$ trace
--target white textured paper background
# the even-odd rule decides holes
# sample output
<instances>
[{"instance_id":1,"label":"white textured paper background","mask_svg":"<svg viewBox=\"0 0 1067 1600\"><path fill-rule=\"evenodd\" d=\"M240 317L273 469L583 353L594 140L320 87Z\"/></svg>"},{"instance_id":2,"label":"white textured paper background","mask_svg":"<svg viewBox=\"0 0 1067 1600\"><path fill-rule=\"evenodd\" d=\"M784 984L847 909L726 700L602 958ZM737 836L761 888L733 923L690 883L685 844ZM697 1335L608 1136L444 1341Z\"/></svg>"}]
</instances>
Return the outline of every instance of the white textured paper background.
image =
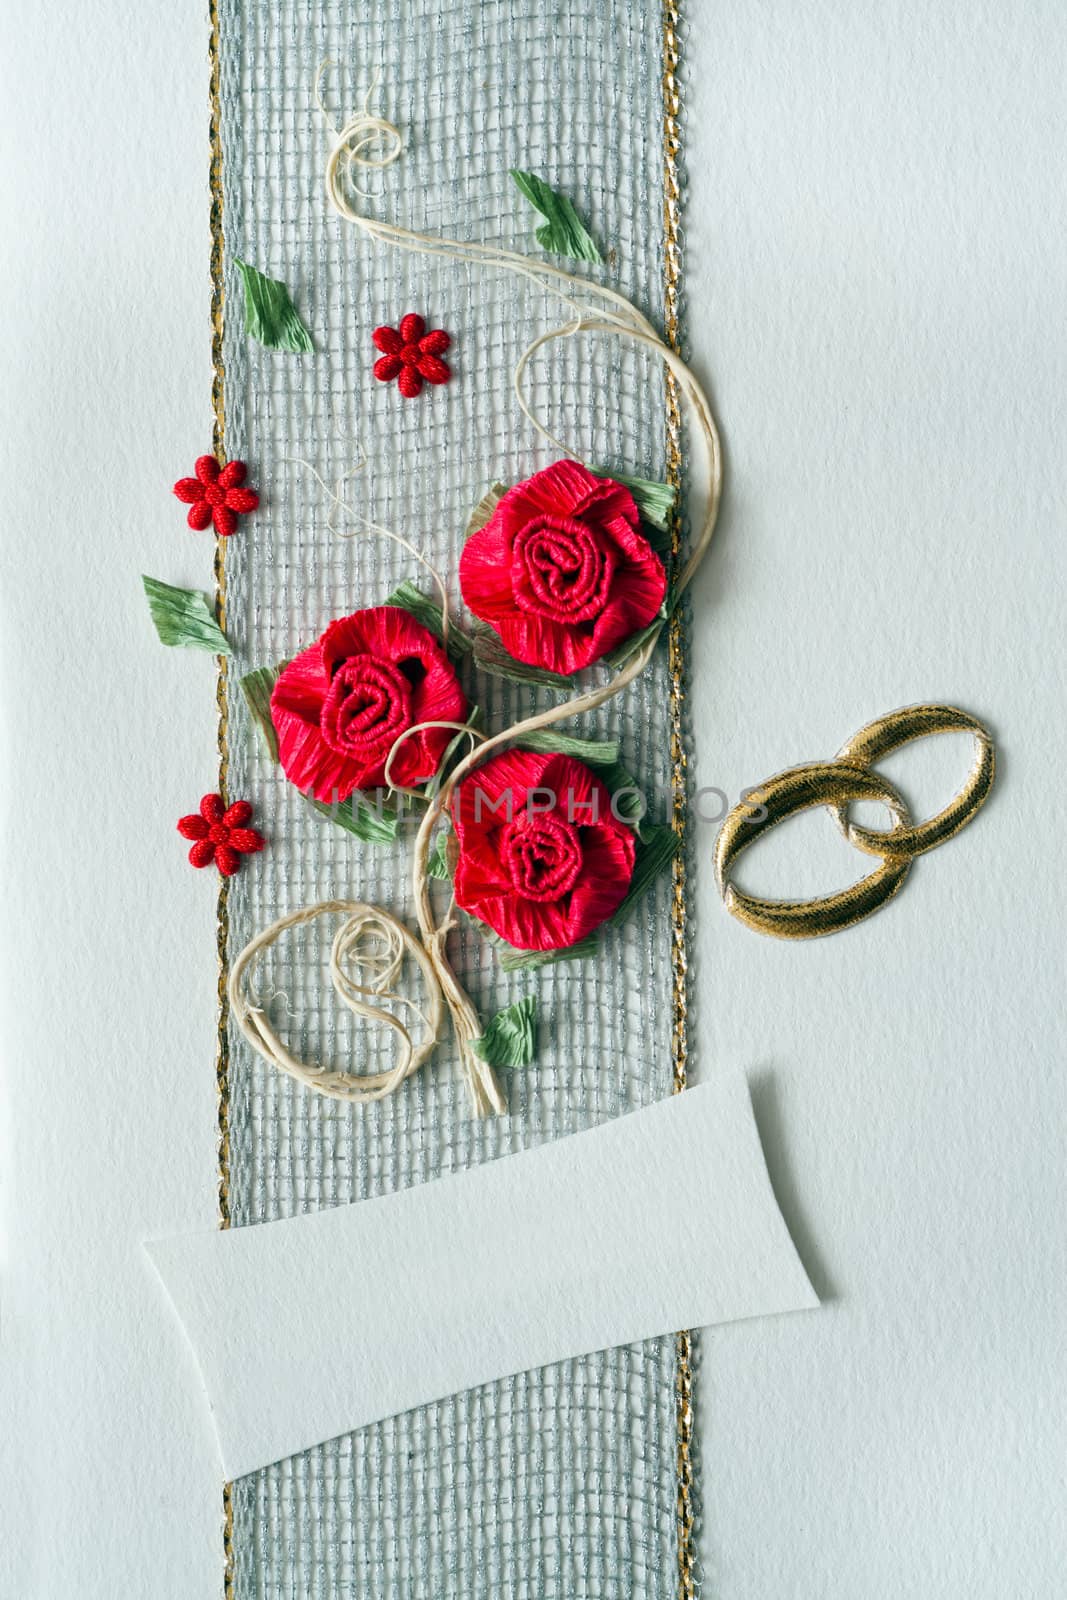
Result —
<instances>
[{"instance_id":1,"label":"white textured paper background","mask_svg":"<svg viewBox=\"0 0 1067 1600\"><path fill-rule=\"evenodd\" d=\"M722 1599L1052 1600L1067 1568L1064 1162L1067 1104L1064 1010L1064 582L1067 572L1065 84L1067 9L1030 0L788 4L778 0L732 0L706 8L690 42L688 291L690 338L725 424L730 482L717 549L698 587L694 705L700 781L731 793L796 761L826 757L872 716L924 698L954 701L987 720L998 741L999 781L986 809L960 838L918 863L896 901L860 928L800 946L761 940L721 912L704 844L697 896L699 1035L703 1068L739 1058L767 1070L762 1136L790 1178L780 1197L825 1305L817 1317L769 1325L758 1341L733 1328L707 1335L701 1376L707 1592ZM744 860L745 883L772 893L823 893L868 870L822 815L796 820ZM891 768L923 807L940 807L963 779L970 741L903 753Z\"/></svg>"},{"instance_id":2,"label":"white textured paper background","mask_svg":"<svg viewBox=\"0 0 1067 1600\"><path fill-rule=\"evenodd\" d=\"M997 794L968 833L919 866L898 901L863 928L810 947L767 945L724 917L701 846L695 1024L703 1060L764 1069L755 1106L780 1201L827 1307L812 1317L716 1331L705 1340L701 1382L706 1590L722 1600L1052 1597L1064 1568L1063 949L1063 711L1064 345L1067 15L1058 4L704 2L689 39L689 334L726 426L730 486L719 541L698 597L695 709L702 781L731 792L795 760L827 755L870 716L919 697L954 698L992 723L1002 752ZM207 576L206 550L174 543L181 512L158 497L207 438L206 23L191 0L146 19L140 7L63 2L42 18L6 14L2 150L10 354L4 370L5 1055L0 1400L0 1594L48 1600L136 1593L178 1600L219 1594L221 1549L214 1447L137 1245L138 1234L205 1225L213 1214L211 887L173 869L159 797L207 788L213 768L212 663L155 649L131 579L143 565L189 583ZM815 893L858 865L809 818L745 865L752 882ZM897 766L935 804L966 754L949 740L941 757Z\"/></svg>"}]
</instances>

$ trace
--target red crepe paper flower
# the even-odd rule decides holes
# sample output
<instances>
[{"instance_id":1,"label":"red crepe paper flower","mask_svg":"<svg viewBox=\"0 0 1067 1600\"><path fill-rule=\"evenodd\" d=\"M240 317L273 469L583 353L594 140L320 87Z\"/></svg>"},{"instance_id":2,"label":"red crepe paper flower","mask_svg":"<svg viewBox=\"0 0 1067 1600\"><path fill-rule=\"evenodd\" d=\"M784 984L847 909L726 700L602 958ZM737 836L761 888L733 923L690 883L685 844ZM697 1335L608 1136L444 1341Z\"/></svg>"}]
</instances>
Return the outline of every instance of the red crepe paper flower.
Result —
<instances>
[{"instance_id":1,"label":"red crepe paper flower","mask_svg":"<svg viewBox=\"0 0 1067 1600\"><path fill-rule=\"evenodd\" d=\"M455 902L517 949L542 951L567 948L581 941L618 909L628 890L634 869L635 843L633 832L613 814L610 792L588 767L571 757L518 750L496 755L459 784L451 806L459 852L454 877Z\"/></svg>"},{"instance_id":2,"label":"red crepe paper flower","mask_svg":"<svg viewBox=\"0 0 1067 1600\"><path fill-rule=\"evenodd\" d=\"M375 345L382 353L374 366L374 375L380 381L387 382L397 379L401 394L408 398L415 398L421 391L424 380L434 385L448 383L452 371L440 357L450 347L450 336L442 330L427 331L424 319L416 314L407 314L401 321L399 329L383 326L375 329L372 336Z\"/></svg>"},{"instance_id":3,"label":"red crepe paper flower","mask_svg":"<svg viewBox=\"0 0 1067 1600\"><path fill-rule=\"evenodd\" d=\"M221 468L213 455L204 455L197 459L194 470L196 476L179 479L172 489L177 498L190 507L187 517L188 525L196 531L204 531L213 521L216 532L226 538L236 532L238 516L254 511L259 506L259 496L255 490L242 487L248 470L244 462L235 459Z\"/></svg>"},{"instance_id":4,"label":"red crepe paper flower","mask_svg":"<svg viewBox=\"0 0 1067 1600\"><path fill-rule=\"evenodd\" d=\"M201 800L198 812L178 819L177 830L184 838L193 841L188 857L194 867L205 868L214 861L221 875L229 878L239 870L241 855L256 853L263 849L264 841L260 832L246 826L252 816L253 808L249 802L240 799L226 808L219 793L208 793Z\"/></svg>"},{"instance_id":5,"label":"red crepe paper flower","mask_svg":"<svg viewBox=\"0 0 1067 1600\"><path fill-rule=\"evenodd\" d=\"M569 675L597 660L656 618L667 590L663 564L639 530L639 515L631 493L620 483L594 475L576 461L563 460L506 491L485 526L467 539L459 563L461 591L468 608L497 632L506 650L521 662Z\"/></svg>"},{"instance_id":6,"label":"red crepe paper flower","mask_svg":"<svg viewBox=\"0 0 1067 1600\"><path fill-rule=\"evenodd\" d=\"M321 801L345 800L353 791L378 788L385 783L385 764L398 737L409 728L427 721L459 722L466 718L467 702L448 657L437 639L405 610L393 605L362 610L331 623L317 642L299 653L279 675L271 696L271 716L277 735L281 765L291 782ZM390 766L390 783L410 788L432 778L455 731L427 728L402 742Z\"/></svg>"}]
</instances>

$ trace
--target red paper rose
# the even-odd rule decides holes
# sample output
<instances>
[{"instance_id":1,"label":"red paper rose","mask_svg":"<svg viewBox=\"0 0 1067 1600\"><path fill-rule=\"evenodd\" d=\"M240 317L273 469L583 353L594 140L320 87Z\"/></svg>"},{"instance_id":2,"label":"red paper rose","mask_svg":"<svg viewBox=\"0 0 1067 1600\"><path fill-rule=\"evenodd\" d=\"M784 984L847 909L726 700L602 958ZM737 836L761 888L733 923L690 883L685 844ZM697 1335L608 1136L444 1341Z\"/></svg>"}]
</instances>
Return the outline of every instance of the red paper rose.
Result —
<instances>
[{"instance_id":1,"label":"red paper rose","mask_svg":"<svg viewBox=\"0 0 1067 1600\"><path fill-rule=\"evenodd\" d=\"M407 729L424 721L463 721L468 705L443 647L429 631L401 607L383 606L362 610L333 622L315 644L299 653L279 675L271 695L271 716L277 735L281 765L290 781L319 800L345 800L353 791L378 788L385 782L385 763L397 738ZM433 776L454 732L447 729L431 729L414 735L402 743L390 768L391 783L411 788Z\"/></svg>"},{"instance_id":2,"label":"red paper rose","mask_svg":"<svg viewBox=\"0 0 1067 1600\"><path fill-rule=\"evenodd\" d=\"M663 603L667 583L663 565L639 529L638 511L630 491L614 481L596 476L578 463L565 459L505 492L485 527L470 536L461 554L459 571L462 594L471 611L494 628L508 652L519 661L569 675L595 661L652 621Z\"/></svg>"},{"instance_id":3,"label":"red paper rose","mask_svg":"<svg viewBox=\"0 0 1067 1600\"><path fill-rule=\"evenodd\" d=\"M613 814L609 790L583 763L564 755L509 751L492 758L459 784L451 806L459 851L454 877L455 902L517 948L545 951L577 944L616 911L627 893L635 866L634 833Z\"/></svg>"}]
</instances>

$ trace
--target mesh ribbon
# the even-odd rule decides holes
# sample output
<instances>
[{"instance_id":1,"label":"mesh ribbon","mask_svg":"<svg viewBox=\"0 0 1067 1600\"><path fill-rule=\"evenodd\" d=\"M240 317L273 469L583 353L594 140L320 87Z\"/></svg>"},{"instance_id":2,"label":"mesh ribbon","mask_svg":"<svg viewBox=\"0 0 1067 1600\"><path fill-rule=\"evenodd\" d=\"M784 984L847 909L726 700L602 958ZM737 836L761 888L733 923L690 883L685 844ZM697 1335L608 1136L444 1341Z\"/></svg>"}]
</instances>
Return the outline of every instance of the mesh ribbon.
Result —
<instances>
[{"instance_id":1,"label":"mesh ribbon","mask_svg":"<svg viewBox=\"0 0 1067 1600\"><path fill-rule=\"evenodd\" d=\"M380 72L380 111L406 132L403 184L382 183L381 214L410 227L527 250L534 218L506 175L512 165L534 171L571 196L607 250L607 276L639 306L655 311L663 299L661 35L659 7L627 0L468 0L445 14L436 0L326 0L312 9L289 0L221 0L220 9L227 453L247 460L265 505L227 549L227 631L238 657L229 674L230 785L271 821L271 856L229 887L230 951L288 911L331 897L387 904L410 924L410 835L392 847L363 846L307 807L262 753L235 682L243 671L288 657L337 614L380 601L418 568L398 545L358 534L299 461L332 484L364 464L343 493L367 517L410 538L438 570L453 576L468 512L492 481L520 479L553 458L509 398L510 372L527 342L559 319L559 305L511 279L457 263L402 256L364 241L327 211L320 181L331 135L313 104L318 64L333 59L320 88L329 115L340 126ZM241 1480L232 1490L234 1591L238 1597L570 1600L664 1596L677 1586L675 1348L662 1339L509 1379L365 1429ZM627 927L609 934L599 958L508 977L474 930L456 939L455 964L484 1017L536 986L543 1023L537 1063L507 1082L509 1117L476 1122L447 1047L387 1101L355 1108L314 1095L269 1068L232 1030L229 1075L229 1208L235 1226L361 1199L578 1130L671 1092L670 884L663 882ZM548 347L526 376L534 408L584 457L654 478L665 475L663 385L659 363L606 337ZM273 1021L302 1056L388 1071L392 1047L339 1012L324 974L336 925L322 919L272 947L261 978ZM651 795L653 816L668 818L667 671L664 652L626 695L572 731L622 738L622 759ZM408 401L372 378L372 331L411 310L451 332L453 382ZM314 358L269 351L244 338L237 256L286 283L317 347ZM513 722L550 700L522 686L485 678L473 690L491 728ZM352 1344L337 1359L359 1360L359 1307L352 1306Z\"/></svg>"}]
</instances>

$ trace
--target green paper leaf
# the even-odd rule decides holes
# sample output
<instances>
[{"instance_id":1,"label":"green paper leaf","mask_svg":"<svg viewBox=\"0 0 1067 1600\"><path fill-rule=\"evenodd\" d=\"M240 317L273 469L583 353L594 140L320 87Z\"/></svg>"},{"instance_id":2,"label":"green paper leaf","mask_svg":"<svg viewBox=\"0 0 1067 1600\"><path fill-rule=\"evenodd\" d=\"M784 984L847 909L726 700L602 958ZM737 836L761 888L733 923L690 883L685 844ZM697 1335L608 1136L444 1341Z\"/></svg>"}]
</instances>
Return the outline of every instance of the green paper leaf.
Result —
<instances>
[{"instance_id":1,"label":"green paper leaf","mask_svg":"<svg viewBox=\"0 0 1067 1600\"><path fill-rule=\"evenodd\" d=\"M404 581L382 604L403 608L439 639L443 640L444 636L442 608L426 596L408 581ZM472 639L456 623L450 614L448 629L447 652L455 661L461 659L472 651Z\"/></svg>"},{"instance_id":2,"label":"green paper leaf","mask_svg":"<svg viewBox=\"0 0 1067 1600\"><path fill-rule=\"evenodd\" d=\"M315 352L311 336L298 314L285 284L269 277L235 256L234 264L241 273L244 287L245 313L245 331L269 349L279 349L305 354Z\"/></svg>"},{"instance_id":3,"label":"green paper leaf","mask_svg":"<svg viewBox=\"0 0 1067 1600\"><path fill-rule=\"evenodd\" d=\"M666 568L672 553L672 541L670 533L659 529L649 522L643 522L641 531L650 547L660 559Z\"/></svg>"},{"instance_id":4,"label":"green paper leaf","mask_svg":"<svg viewBox=\"0 0 1067 1600\"><path fill-rule=\"evenodd\" d=\"M506 941L498 941L507 953L500 956L499 963L502 970L506 972L534 970L544 966L565 961L586 959L596 955L599 948L598 936L594 934L574 946L545 952L533 951L525 952L506 945Z\"/></svg>"},{"instance_id":5,"label":"green paper leaf","mask_svg":"<svg viewBox=\"0 0 1067 1600\"><path fill-rule=\"evenodd\" d=\"M618 927L624 924L657 878L678 852L681 838L669 824L649 824L638 841L633 875L627 895L617 910L604 926Z\"/></svg>"},{"instance_id":6,"label":"green paper leaf","mask_svg":"<svg viewBox=\"0 0 1067 1600\"><path fill-rule=\"evenodd\" d=\"M662 614L651 623L628 638L613 651L608 653L603 659L615 672L619 671L629 663L633 657L647 642L652 637L659 634L668 618Z\"/></svg>"},{"instance_id":7,"label":"green paper leaf","mask_svg":"<svg viewBox=\"0 0 1067 1600\"><path fill-rule=\"evenodd\" d=\"M556 753L573 757L593 767L613 767L618 763L619 748L617 740L590 740L570 736L545 729L524 735L517 741L520 748L549 753Z\"/></svg>"},{"instance_id":8,"label":"green paper leaf","mask_svg":"<svg viewBox=\"0 0 1067 1600\"><path fill-rule=\"evenodd\" d=\"M500 500L507 491L505 486L496 481L486 492L472 511L465 530L464 540L484 528L492 516Z\"/></svg>"},{"instance_id":9,"label":"green paper leaf","mask_svg":"<svg viewBox=\"0 0 1067 1600\"><path fill-rule=\"evenodd\" d=\"M270 700L274 685L280 672L288 662L282 662L276 667L264 667L253 670L240 679L240 686L250 714L259 730L269 755L276 763L279 759L277 736L270 712Z\"/></svg>"},{"instance_id":10,"label":"green paper leaf","mask_svg":"<svg viewBox=\"0 0 1067 1600\"><path fill-rule=\"evenodd\" d=\"M436 772L426 783L423 791L427 800L431 800L437 793L455 757L469 744L473 747L474 742L466 731L458 730L445 748ZM468 710L467 723L470 728L479 729L481 720L481 709L477 704Z\"/></svg>"},{"instance_id":11,"label":"green paper leaf","mask_svg":"<svg viewBox=\"0 0 1067 1600\"><path fill-rule=\"evenodd\" d=\"M304 796L312 808L364 842L375 844L391 843L397 838L398 818L396 810L385 804L371 806L362 795L353 793L346 801L335 803L322 802L309 795Z\"/></svg>"},{"instance_id":12,"label":"green paper leaf","mask_svg":"<svg viewBox=\"0 0 1067 1600\"><path fill-rule=\"evenodd\" d=\"M493 676L528 685L546 687L562 693L571 693L573 686L570 678L517 661L507 652L496 634L486 624L476 624L473 635L473 658L476 664Z\"/></svg>"},{"instance_id":13,"label":"green paper leaf","mask_svg":"<svg viewBox=\"0 0 1067 1600\"><path fill-rule=\"evenodd\" d=\"M165 646L203 649L217 655L231 656L232 649L216 619L214 603L209 595L201 591L173 587L143 574L142 583L156 631Z\"/></svg>"},{"instance_id":14,"label":"green paper leaf","mask_svg":"<svg viewBox=\"0 0 1067 1600\"><path fill-rule=\"evenodd\" d=\"M524 196L547 221L536 229L536 238L545 250L592 263L600 263L603 259L597 246L583 225L571 201L554 190L535 174L517 169L509 169L509 175Z\"/></svg>"},{"instance_id":15,"label":"green paper leaf","mask_svg":"<svg viewBox=\"0 0 1067 1600\"><path fill-rule=\"evenodd\" d=\"M629 489L633 497L642 520L660 532L667 532L677 497L675 488L668 484L625 474L608 468L598 466L588 469L599 477L611 479Z\"/></svg>"},{"instance_id":16,"label":"green paper leaf","mask_svg":"<svg viewBox=\"0 0 1067 1600\"><path fill-rule=\"evenodd\" d=\"M519 1068L529 1065L534 1056L536 1039L535 1026L537 1003L536 996L527 996L497 1012L490 1020L480 1038L472 1042L472 1049L482 1059L497 1068Z\"/></svg>"},{"instance_id":17,"label":"green paper leaf","mask_svg":"<svg viewBox=\"0 0 1067 1600\"><path fill-rule=\"evenodd\" d=\"M452 836L446 828L437 834L427 860L427 873L430 878L441 881L451 880L452 872L448 857L449 841Z\"/></svg>"},{"instance_id":18,"label":"green paper leaf","mask_svg":"<svg viewBox=\"0 0 1067 1600\"><path fill-rule=\"evenodd\" d=\"M669 531L662 530L647 521L643 521L642 533L650 547L659 557L666 567L671 554L671 535Z\"/></svg>"},{"instance_id":19,"label":"green paper leaf","mask_svg":"<svg viewBox=\"0 0 1067 1600\"><path fill-rule=\"evenodd\" d=\"M646 799L627 768L619 761L607 766L597 767L598 775L609 791L615 802L613 809L618 818L630 825L640 836L641 830L640 824L648 809Z\"/></svg>"}]
</instances>

